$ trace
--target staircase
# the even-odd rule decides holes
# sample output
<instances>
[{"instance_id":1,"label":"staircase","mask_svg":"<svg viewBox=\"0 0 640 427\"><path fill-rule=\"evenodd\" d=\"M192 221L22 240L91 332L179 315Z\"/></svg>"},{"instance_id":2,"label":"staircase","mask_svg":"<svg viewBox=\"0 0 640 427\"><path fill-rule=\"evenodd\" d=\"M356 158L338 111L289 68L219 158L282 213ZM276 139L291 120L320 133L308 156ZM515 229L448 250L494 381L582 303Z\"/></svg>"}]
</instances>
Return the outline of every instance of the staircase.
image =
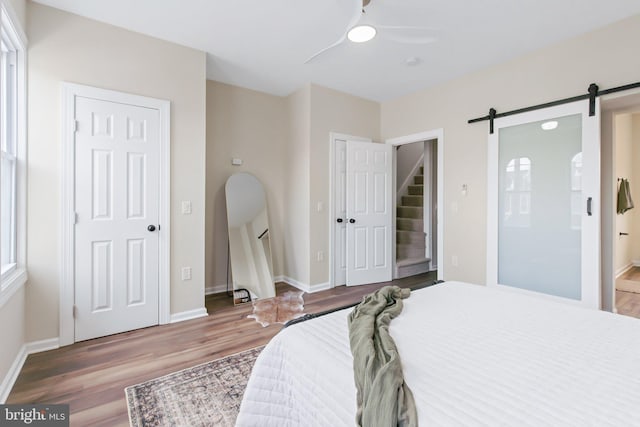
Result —
<instances>
[{"instance_id":1,"label":"staircase","mask_svg":"<svg viewBox=\"0 0 640 427\"><path fill-rule=\"evenodd\" d=\"M396 278L402 278L430 271L430 259L425 257L425 238L423 222L423 204L424 184L423 167L420 167L419 172L413 177L414 183L408 186L407 190L408 194L402 196L401 204L397 206L396 225Z\"/></svg>"}]
</instances>

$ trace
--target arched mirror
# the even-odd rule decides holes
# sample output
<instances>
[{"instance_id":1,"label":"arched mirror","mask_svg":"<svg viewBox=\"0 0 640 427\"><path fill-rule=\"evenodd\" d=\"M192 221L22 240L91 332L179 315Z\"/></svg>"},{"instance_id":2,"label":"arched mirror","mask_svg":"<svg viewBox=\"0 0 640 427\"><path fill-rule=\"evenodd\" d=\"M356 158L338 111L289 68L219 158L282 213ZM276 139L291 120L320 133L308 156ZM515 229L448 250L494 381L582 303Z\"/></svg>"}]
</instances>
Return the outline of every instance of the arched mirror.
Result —
<instances>
[{"instance_id":1,"label":"arched mirror","mask_svg":"<svg viewBox=\"0 0 640 427\"><path fill-rule=\"evenodd\" d=\"M258 299L275 297L275 290L269 234L269 223L267 211L266 194L260 181L254 176L248 173L238 173L233 175L227 180L225 188L229 237L229 253L233 283L234 305Z\"/></svg>"}]
</instances>

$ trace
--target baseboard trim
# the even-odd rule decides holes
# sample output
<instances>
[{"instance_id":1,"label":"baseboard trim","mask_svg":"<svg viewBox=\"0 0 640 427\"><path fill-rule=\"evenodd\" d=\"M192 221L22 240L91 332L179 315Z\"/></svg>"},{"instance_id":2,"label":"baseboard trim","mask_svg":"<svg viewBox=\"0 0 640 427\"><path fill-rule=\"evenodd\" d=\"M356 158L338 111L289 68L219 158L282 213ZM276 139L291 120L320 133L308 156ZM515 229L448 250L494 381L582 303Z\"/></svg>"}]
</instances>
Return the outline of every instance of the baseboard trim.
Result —
<instances>
[{"instance_id":1,"label":"baseboard trim","mask_svg":"<svg viewBox=\"0 0 640 427\"><path fill-rule=\"evenodd\" d=\"M27 354L31 354L38 353L59 348L60 346L58 337L54 338L42 340L31 342L26 344L26 348Z\"/></svg>"},{"instance_id":2,"label":"baseboard trim","mask_svg":"<svg viewBox=\"0 0 640 427\"><path fill-rule=\"evenodd\" d=\"M20 349L0 386L0 405L5 403L18 376L25 362L28 355L26 348L26 343Z\"/></svg>"},{"instance_id":3,"label":"baseboard trim","mask_svg":"<svg viewBox=\"0 0 640 427\"><path fill-rule=\"evenodd\" d=\"M618 278L629 270L635 266L640 266L640 261L632 261L632 262L620 268L616 271L615 276L616 280ZM638 262L638 264L635 263Z\"/></svg>"},{"instance_id":4,"label":"baseboard trim","mask_svg":"<svg viewBox=\"0 0 640 427\"><path fill-rule=\"evenodd\" d=\"M0 404L4 404L6 401L27 359L28 355L50 350L59 348L59 338L55 338L42 340L23 344L16 356L4 379L0 385Z\"/></svg>"},{"instance_id":5,"label":"baseboard trim","mask_svg":"<svg viewBox=\"0 0 640 427\"><path fill-rule=\"evenodd\" d=\"M291 278L287 276L278 276L275 281L281 281L286 283L294 287L307 293L313 293L325 290L331 289L331 283L329 282L321 283L312 285L301 282L295 279Z\"/></svg>"},{"instance_id":6,"label":"baseboard trim","mask_svg":"<svg viewBox=\"0 0 640 427\"><path fill-rule=\"evenodd\" d=\"M214 286L206 287L205 290L205 295L209 295L219 293L225 293L227 290L227 285L225 284L219 284Z\"/></svg>"},{"instance_id":7,"label":"baseboard trim","mask_svg":"<svg viewBox=\"0 0 640 427\"><path fill-rule=\"evenodd\" d=\"M202 317L208 316L207 310L203 307L198 309L190 310L177 313L171 314L169 323L176 323L180 322L194 319Z\"/></svg>"}]
</instances>

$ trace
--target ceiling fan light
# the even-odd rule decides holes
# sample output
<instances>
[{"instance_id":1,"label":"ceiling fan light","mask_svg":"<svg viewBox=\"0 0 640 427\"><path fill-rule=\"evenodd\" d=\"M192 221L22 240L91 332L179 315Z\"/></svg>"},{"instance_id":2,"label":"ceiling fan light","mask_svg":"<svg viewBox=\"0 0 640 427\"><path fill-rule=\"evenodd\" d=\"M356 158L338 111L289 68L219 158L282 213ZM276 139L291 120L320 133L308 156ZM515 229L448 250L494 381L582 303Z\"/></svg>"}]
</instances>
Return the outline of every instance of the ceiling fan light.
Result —
<instances>
[{"instance_id":1,"label":"ceiling fan light","mask_svg":"<svg viewBox=\"0 0 640 427\"><path fill-rule=\"evenodd\" d=\"M366 42L372 39L376 36L376 30L373 26L367 25L358 25L350 30L347 35L348 39L353 42L359 43Z\"/></svg>"}]
</instances>

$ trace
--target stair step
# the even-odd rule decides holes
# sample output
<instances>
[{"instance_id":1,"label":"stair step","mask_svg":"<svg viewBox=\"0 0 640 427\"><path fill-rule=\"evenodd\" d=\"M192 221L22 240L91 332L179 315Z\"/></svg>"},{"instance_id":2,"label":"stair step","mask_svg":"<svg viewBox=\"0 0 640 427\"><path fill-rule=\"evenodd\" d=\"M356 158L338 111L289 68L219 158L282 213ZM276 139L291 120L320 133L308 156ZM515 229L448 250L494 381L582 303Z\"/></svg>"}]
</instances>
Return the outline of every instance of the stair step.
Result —
<instances>
[{"instance_id":1,"label":"stair step","mask_svg":"<svg viewBox=\"0 0 640 427\"><path fill-rule=\"evenodd\" d=\"M423 273L430 271L430 259L422 257L423 258L409 258L405 259L397 260L396 265L396 278L402 278L411 276Z\"/></svg>"},{"instance_id":2,"label":"stair step","mask_svg":"<svg viewBox=\"0 0 640 427\"><path fill-rule=\"evenodd\" d=\"M396 244L421 244L424 248L425 242L425 234L421 231L397 230L396 233Z\"/></svg>"},{"instance_id":3,"label":"stair step","mask_svg":"<svg viewBox=\"0 0 640 427\"><path fill-rule=\"evenodd\" d=\"M408 194L411 195L423 195L424 193L424 185L409 185L408 188Z\"/></svg>"},{"instance_id":4,"label":"stair step","mask_svg":"<svg viewBox=\"0 0 640 427\"><path fill-rule=\"evenodd\" d=\"M424 203L424 199L422 195L411 195L407 196L402 196L402 206L415 206L422 207Z\"/></svg>"},{"instance_id":5,"label":"stair step","mask_svg":"<svg viewBox=\"0 0 640 427\"><path fill-rule=\"evenodd\" d=\"M417 247L413 245L403 244L396 244L396 259L417 258L425 258L425 247Z\"/></svg>"},{"instance_id":6,"label":"stair step","mask_svg":"<svg viewBox=\"0 0 640 427\"><path fill-rule=\"evenodd\" d=\"M424 176L422 175L415 175L414 178L414 184L424 184Z\"/></svg>"},{"instance_id":7,"label":"stair step","mask_svg":"<svg viewBox=\"0 0 640 427\"><path fill-rule=\"evenodd\" d=\"M423 232L423 219L401 218L396 218L396 230L401 231L416 231Z\"/></svg>"},{"instance_id":8,"label":"stair step","mask_svg":"<svg viewBox=\"0 0 640 427\"><path fill-rule=\"evenodd\" d=\"M397 206L397 218L406 218L419 219L423 218L423 208L415 206Z\"/></svg>"},{"instance_id":9,"label":"stair step","mask_svg":"<svg viewBox=\"0 0 640 427\"><path fill-rule=\"evenodd\" d=\"M420 166L420 175L423 175L424 173L424 166Z\"/></svg>"}]
</instances>

